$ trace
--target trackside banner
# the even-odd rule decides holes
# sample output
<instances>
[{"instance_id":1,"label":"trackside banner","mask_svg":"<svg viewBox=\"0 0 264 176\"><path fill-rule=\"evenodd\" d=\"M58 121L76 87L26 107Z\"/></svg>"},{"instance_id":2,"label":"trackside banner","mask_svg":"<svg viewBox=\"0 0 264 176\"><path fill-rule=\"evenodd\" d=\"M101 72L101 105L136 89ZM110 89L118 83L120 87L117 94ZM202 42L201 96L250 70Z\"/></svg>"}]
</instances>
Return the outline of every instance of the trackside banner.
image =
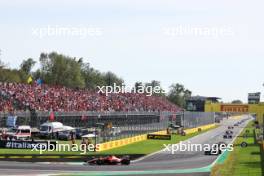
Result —
<instances>
[{"instance_id":1,"label":"trackside banner","mask_svg":"<svg viewBox=\"0 0 264 176\"><path fill-rule=\"evenodd\" d=\"M148 134L147 137L147 139L162 140L171 140L171 135L164 135L152 134Z\"/></svg>"},{"instance_id":2,"label":"trackside banner","mask_svg":"<svg viewBox=\"0 0 264 176\"><path fill-rule=\"evenodd\" d=\"M56 145L56 142L39 141L14 141L4 140L0 140L0 148L18 149L42 149L52 146L53 149Z\"/></svg>"}]
</instances>

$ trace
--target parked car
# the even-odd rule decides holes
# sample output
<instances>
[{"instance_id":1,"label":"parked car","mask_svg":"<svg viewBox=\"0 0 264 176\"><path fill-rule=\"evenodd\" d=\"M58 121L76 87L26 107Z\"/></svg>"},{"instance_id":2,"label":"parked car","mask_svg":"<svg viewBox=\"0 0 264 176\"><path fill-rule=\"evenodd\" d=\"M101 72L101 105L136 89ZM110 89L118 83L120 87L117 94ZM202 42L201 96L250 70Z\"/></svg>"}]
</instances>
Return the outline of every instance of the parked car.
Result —
<instances>
[{"instance_id":1,"label":"parked car","mask_svg":"<svg viewBox=\"0 0 264 176\"><path fill-rule=\"evenodd\" d=\"M82 137L83 136L89 134L89 130L87 129L77 128L76 131L76 137L77 139L81 139Z\"/></svg>"},{"instance_id":2,"label":"parked car","mask_svg":"<svg viewBox=\"0 0 264 176\"><path fill-rule=\"evenodd\" d=\"M2 128L1 131L1 138L5 140L9 138L10 139L11 137L12 139L15 134L17 130L16 128Z\"/></svg>"},{"instance_id":3,"label":"parked car","mask_svg":"<svg viewBox=\"0 0 264 176\"><path fill-rule=\"evenodd\" d=\"M71 129L70 129L63 131L58 132L58 139L61 140L71 140L72 138L76 138L76 132L74 128L73 128Z\"/></svg>"}]
</instances>

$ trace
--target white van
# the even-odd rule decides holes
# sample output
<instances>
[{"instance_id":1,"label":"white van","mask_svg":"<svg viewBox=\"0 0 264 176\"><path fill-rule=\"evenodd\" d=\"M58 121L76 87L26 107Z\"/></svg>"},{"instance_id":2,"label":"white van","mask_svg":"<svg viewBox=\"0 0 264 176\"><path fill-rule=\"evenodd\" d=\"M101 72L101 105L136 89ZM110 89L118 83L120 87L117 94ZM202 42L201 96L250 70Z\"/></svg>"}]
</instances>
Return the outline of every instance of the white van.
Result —
<instances>
[{"instance_id":1,"label":"white van","mask_svg":"<svg viewBox=\"0 0 264 176\"><path fill-rule=\"evenodd\" d=\"M71 131L75 130L74 128L69 126L65 126L60 122L47 122L43 124L40 127L40 132L39 130L40 136L41 137L52 137L52 135L57 137L58 139L59 132L66 131Z\"/></svg>"},{"instance_id":2,"label":"white van","mask_svg":"<svg viewBox=\"0 0 264 176\"><path fill-rule=\"evenodd\" d=\"M30 139L31 137L31 127L29 126L19 126L16 131L14 135L13 134L14 139L20 140L21 139Z\"/></svg>"},{"instance_id":3,"label":"white van","mask_svg":"<svg viewBox=\"0 0 264 176\"><path fill-rule=\"evenodd\" d=\"M39 130L40 136L41 137L49 137L53 134L60 131L63 131L64 127L62 123L58 122L45 122L47 123L43 123L40 127L40 132Z\"/></svg>"}]
</instances>

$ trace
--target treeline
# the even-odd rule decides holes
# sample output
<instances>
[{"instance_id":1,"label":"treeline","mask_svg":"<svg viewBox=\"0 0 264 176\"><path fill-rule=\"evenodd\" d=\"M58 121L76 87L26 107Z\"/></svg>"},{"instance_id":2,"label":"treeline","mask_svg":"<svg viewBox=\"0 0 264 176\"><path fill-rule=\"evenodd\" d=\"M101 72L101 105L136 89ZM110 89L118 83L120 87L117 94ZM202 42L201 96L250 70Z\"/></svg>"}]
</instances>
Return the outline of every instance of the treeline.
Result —
<instances>
[{"instance_id":1,"label":"treeline","mask_svg":"<svg viewBox=\"0 0 264 176\"><path fill-rule=\"evenodd\" d=\"M90 64L83 61L83 58L74 58L70 57L54 52L50 53L41 53L39 60L40 64L40 68L33 72L32 69L35 65L36 61L31 58L22 61L19 69L15 69L9 68L2 62L0 62L0 82L8 82L27 83L28 77L32 76L33 80L42 79L44 83L52 85L61 85L72 88L85 88L94 89L98 86L113 85L113 83L122 84L124 81L115 74L111 72L104 73L97 70L90 66Z\"/></svg>"},{"instance_id":2,"label":"treeline","mask_svg":"<svg viewBox=\"0 0 264 176\"><path fill-rule=\"evenodd\" d=\"M34 80L41 79L45 84L54 85L60 85L72 88L87 88L91 90L95 90L99 86L114 86L114 82L117 85L121 85L125 82L123 79L112 72L102 72L92 67L89 62L84 62L83 58L76 58L63 55L55 52L49 53L41 53L39 59L40 67L35 71L31 71L37 62L34 59L30 58L23 60L19 68L15 69L10 68L0 61L0 82L6 82L27 83L30 76ZM163 96L172 102L181 107L185 107L186 100L192 93L189 89L185 89L183 85L177 83L171 85L167 94L161 93L155 96ZM142 86L149 86L153 87L157 86L162 87L159 81L154 80L148 83L136 82L134 86L136 88Z\"/></svg>"}]
</instances>

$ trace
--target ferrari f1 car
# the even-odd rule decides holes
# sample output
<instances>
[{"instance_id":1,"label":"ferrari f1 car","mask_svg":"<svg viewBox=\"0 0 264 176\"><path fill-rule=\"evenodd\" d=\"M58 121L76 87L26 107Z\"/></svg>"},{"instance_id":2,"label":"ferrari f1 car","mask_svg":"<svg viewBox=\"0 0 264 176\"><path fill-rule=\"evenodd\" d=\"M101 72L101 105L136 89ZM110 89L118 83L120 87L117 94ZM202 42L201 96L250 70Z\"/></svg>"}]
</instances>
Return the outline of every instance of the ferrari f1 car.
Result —
<instances>
[{"instance_id":1,"label":"ferrari f1 car","mask_svg":"<svg viewBox=\"0 0 264 176\"><path fill-rule=\"evenodd\" d=\"M112 156L103 157L95 158L91 159L93 160L87 161L87 164L92 165L117 165L119 164L124 165L128 165L130 164L130 160L129 156L124 156L126 157L119 158L115 156L111 155Z\"/></svg>"}]
</instances>

